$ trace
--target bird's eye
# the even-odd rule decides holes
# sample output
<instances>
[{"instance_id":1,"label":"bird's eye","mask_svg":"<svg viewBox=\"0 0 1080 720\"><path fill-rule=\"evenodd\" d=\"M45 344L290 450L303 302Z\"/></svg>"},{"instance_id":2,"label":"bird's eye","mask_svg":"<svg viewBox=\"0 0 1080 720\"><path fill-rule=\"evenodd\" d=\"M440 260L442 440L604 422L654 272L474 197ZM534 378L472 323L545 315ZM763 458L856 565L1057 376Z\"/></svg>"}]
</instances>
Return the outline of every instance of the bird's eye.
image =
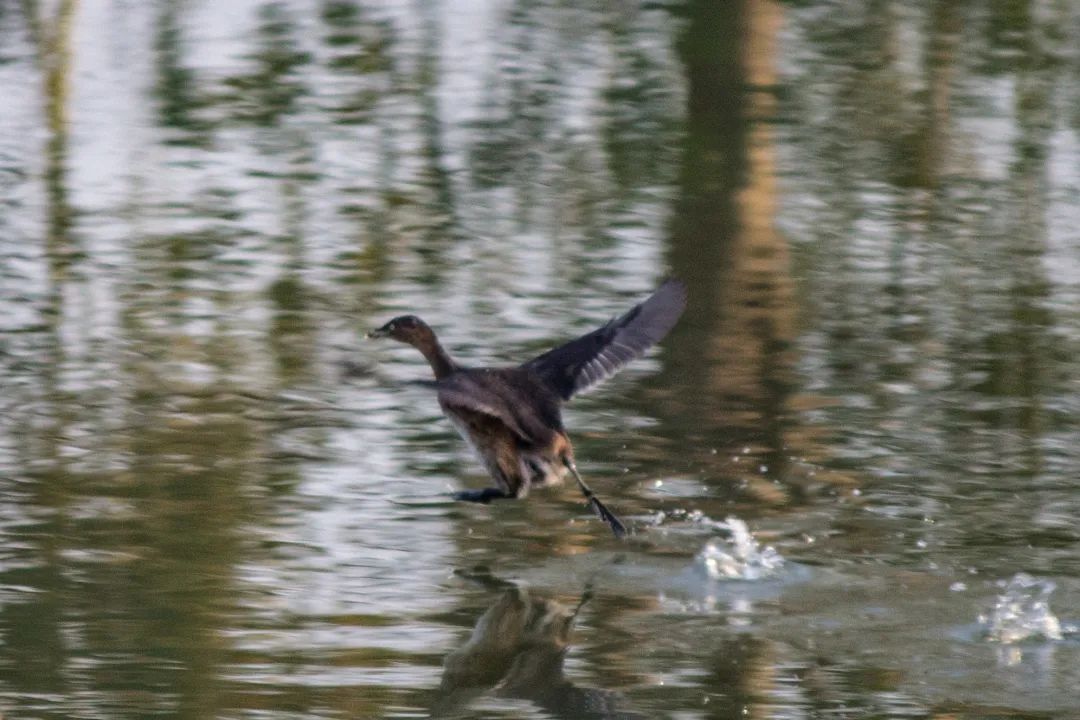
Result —
<instances>
[{"instance_id":1,"label":"bird's eye","mask_svg":"<svg viewBox=\"0 0 1080 720\"><path fill-rule=\"evenodd\" d=\"M396 324L392 322L388 325L388 330L393 332L396 328Z\"/></svg>"}]
</instances>

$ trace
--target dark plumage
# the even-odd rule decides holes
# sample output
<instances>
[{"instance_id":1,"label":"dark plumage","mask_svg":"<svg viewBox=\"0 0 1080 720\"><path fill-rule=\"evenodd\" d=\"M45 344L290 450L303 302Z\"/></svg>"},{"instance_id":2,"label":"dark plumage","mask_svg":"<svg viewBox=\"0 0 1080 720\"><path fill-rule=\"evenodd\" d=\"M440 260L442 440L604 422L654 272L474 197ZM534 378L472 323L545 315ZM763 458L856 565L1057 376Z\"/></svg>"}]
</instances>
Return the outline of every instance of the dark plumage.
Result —
<instances>
[{"instance_id":1,"label":"dark plumage","mask_svg":"<svg viewBox=\"0 0 1080 720\"><path fill-rule=\"evenodd\" d=\"M572 473L593 510L610 525L617 537L626 534L625 526L611 513L582 480L574 464L573 449L561 420L560 404L609 377L665 336L685 310L686 288L679 280L669 280L644 301L600 328L545 353L515 368L464 368L452 360L427 324L412 314L395 318L367 336L387 337L416 346L432 366L439 404L466 440L474 447L498 486L457 493L457 499L486 503L493 499L525 497L531 487L560 480L564 468Z\"/></svg>"}]
</instances>

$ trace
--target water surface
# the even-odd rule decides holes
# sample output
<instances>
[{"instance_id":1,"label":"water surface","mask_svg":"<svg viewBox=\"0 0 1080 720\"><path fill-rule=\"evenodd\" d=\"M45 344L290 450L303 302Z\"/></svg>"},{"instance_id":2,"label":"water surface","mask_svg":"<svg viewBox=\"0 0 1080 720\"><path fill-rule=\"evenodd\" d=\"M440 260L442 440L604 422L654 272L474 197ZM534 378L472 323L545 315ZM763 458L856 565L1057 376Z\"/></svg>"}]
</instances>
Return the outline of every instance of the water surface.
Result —
<instances>
[{"instance_id":1,"label":"water surface","mask_svg":"<svg viewBox=\"0 0 1080 720\"><path fill-rule=\"evenodd\" d=\"M867 718L1048 718L1074 715L1080 686L1080 493L1080 236L1080 12L1071 2L688 0L684 2L119 2L0 2L0 666L0 711L11 718ZM621 312L671 274L689 284L690 308L661 348L565 411L585 478L637 531L623 544L589 514L572 486L489 507L450 503L447 492L486 481L419 379L427 369L411 349L363 342L361 333L404 311L423 315L465 364L518 362ZM981 624L1019 572L1055 585L1045 599L1064 631L1008 644ZM708 572L708 547L723 547L732 516L784 562L753 580Z\"/></svg>"}]
</instances>

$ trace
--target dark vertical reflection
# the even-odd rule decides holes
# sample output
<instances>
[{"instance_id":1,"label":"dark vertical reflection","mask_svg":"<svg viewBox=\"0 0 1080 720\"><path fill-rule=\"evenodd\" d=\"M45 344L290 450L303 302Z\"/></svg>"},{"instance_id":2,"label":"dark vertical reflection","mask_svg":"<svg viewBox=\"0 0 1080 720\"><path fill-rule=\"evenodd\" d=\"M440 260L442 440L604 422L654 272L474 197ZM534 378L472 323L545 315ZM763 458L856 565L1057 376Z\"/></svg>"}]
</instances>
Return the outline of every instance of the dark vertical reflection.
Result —
<instances>
[{"instance_id":1,"label":"dark vertical reflection","mask_svg":"<svg viewBox=\"0 0 1080 720\"><path fill-rule=\"evenodd\" d=\"M373 17L366 8L351 0L327 0L322 3L320 16L325 28L323 42L327 56L326 64L333 77L340 80L342 85L325 111L332 123L346 127L373 128L379 133L380 109L395 95L394 66L398 54L394 30L390 23ZM336 259L346 282L355 286L355 312L368 313L391 272L395 239L389 231L390 214L382 202L371 202L369 184L383 189L386 178L365 176L355 178L343 189L339 212L350 220L354 230L342 245Z\"/></svg>"},{"instance_id":2,"label":"dark vertical reflection","mask_svg":"<svg viewBox=\"0 0 1080 720\"><path fill-rule=\"evenodd\" d=\"M648 41L665 42L671 40L662 29L655 27L655 17L639 9L616 13L609 19L612 45L616 67L604 92L603 139L618 205L627 206L638 197L641 190L670 183L679 159L681 120L666 67L647 51Z\"/></svg>"},{"instance_id":3,"label":"dark vertical reflection","mask_svg":"<svg viewBox=\"0 0 1080 720\"><path fill-rule=\"evenodd\" d=\"M948 235L949 203L948 192L943 190L950 159L949 133L952 129L953 91L960 17L957 5L943 0L929 5L926 21L925 60L922 70L924 89L904 100L912 117L910 125L899 129L895 137L885 137L889 179L899 191L896 206L897 224L889 252L889 277L883 289L883 312L887 319L885 338L897 348L924 345L930 338L929 309L921 299L933 289L933 270L922 265L923 259L938 237ZM884 50L873 61L876 70L898 84L897 49L901 41L893 14L885 12L874 24ZM911 382L918 368L915 357L897 351L881 361L880 373L891 381ZM895 103L896 99L884 99L888 103Z\"/></svg>"},{"instance_id":4,"label":"dark vertical reflection","mask_svg":"<svg viewBox=\"0 0 1080 720\"><path fill-rule=\"evenodd\" d=\"M45 66L45 82L46 114L49 131L49 138L46 149L45 187L48 200L48 221L47 244L51 265L51 274L61 285L67 277L68 268L79 252L71 232L73 212L69 201L66 174L68 142L68 120L67 113L72 59L71 38L73 17L77 7L75 0L63 0L58 7L52 27L46 30L47 37L39 38L42 49L39 56Z\"/></svg>"},{"instance_id":5,"label":"dark vertical reflection","mask_svg":"<svg viewBox=\"0 0 1080 720\"><path fill-rule=\"evenodd\" d=\"M749 635L736 635L723 641L709 662L709 676L708 686L711 694L706 716L711 720L732 720L742 717L759 717L759 703L768 701L769 690L775 682L775 653L772 643Z\"/></svg>"},{"instance_id":6,"label":"dark vertical reflection","mask_svg":"<svg viewBox=\"0 0 1080 720\"><path fill-rule=\"evenodd\" d=\"M794 333L794 310L787 244L774 226L776 207L774 144L769 124L774 104L776 37L781 21L780 5L766 0L743 0L736 2L692 2L686 5L686 25L678 44L689 85L680 190L671 231L671 263L675 273L689 281L691 302L685 321L676 330L667 350L669 377L678 377L680 431L687 429L719 489L744 490L760 501L783 502L786 496L770 479L786 478L785 463L799 440L791 434L788 405L791 387L789 347ZM753 457L743 458L751 468L719 470L715 456L729 457L745 446L754 449Z\"/></svg>"},{"instance_id":7,"label":"dark vertical reflection","mask_svg":"<svg viewBox=\"0 0 1080 720\"><path fill-rule=\"evenodd\" d=\"M71 527L72 483L60 442L69 429L75 410L66 403L60 385L66 357L59 331L64 321L65 294L74 283L72 277L82 252L72 233L74 211L70 203L67 172L69 137L68 113L72 60L72 22L79 5L73 0L62 0L48 16L38 3L27 0L22 7L30 31L43 81L44 117L48 133L44 149L44 239L47 270L46 293L41 306L41 357L35 368L41 410L20 423L15 435L26 443L19 451L26 464L25 481L20 489L5 482L30 520L20 529L25 533L24 564L16 563L0 584L36 590L33 602L0 603L0 624L2 628L6 669L16 690L29 696L70 691L64 672L71 640L64 633L67 605L64 598L70 583L64 572L65 539Z\"/></svg>"},{"instance_id":8,"label":"dark vertical reflection","mask_svg":"<svg viewBox=\"0 0 1080 720\"><path fill-rule=\"evenodd\" d=\"M224 83L233 91L226 98L232 103L234 118L260 126L274 126L285 116L295 112L299 100L308 93L304 82L298 77L300 69L311 61L310 54L298 48L294 35L295 30L291 13L283 3L267 2L259 8L259 23L256 36L257 48L250 58L256 66L252 72L228 77Z\"/></svg>"},{"instance_id":9,"label":"dark vertical reflection","mask_svg":"<svg viewBox=\"0 0 1080 720\"><path fill-rule=\"evenodd\" d=\"M185 1L169 1L159 3L155 40L156 82L153 90L157 100L157 110L163 127L175 129L182 133L174 142L204 145L210 140L207 134L208 124L199 117L199 112L207 101L201 94L194 71L185 65L185 46L181 24L186 6Z\"/></svg>"},{"instance_id":10,"label":"dark vertical reflection","mask_svg":"<svg viewBox=\"0 0 1080 720\"><path fill-rule=\"evenodd\" d=\"M612 274L609 265L596 259L604 256L617 244L611 233L607 168L593 143L590 128L586 133L575 127L576 118L567 117L568 109L577 106L575 97L591 92L589 74L595 70L591 55L609 41L603 23L605 9L589 4L570 5L554 2L523 2L516 0L499 13L500 31L492 37L492 63L482 71L483 86L475 119L468 125L467 158L471 200L480 204L484 222L514 234L545 236L552 245L551 256L563 288L587 288Z\"/></svg>"},{"instance_id":11,"label":"dark vertical reflection","mask_svg":"<svg viewBox=\"0 0 1080 720\"><path fill-rule=\"evenodd\" d=\"M446 150L443 138L443 130L437 93L441 77L437 51L441 47L440 24L435 14L435 4L424 4L422 23L424 37L423 44L424 49L419 60L417 87L422 142L420 153L425 163L422 180L431 196L426 204L428 212L434 215L433 220L424 231L423 258L433 265L442 265L442 251L449 240L466 240L460 230L455 231L457 224L457 214L454 190L444 157Z\"/></svg>"},{"instance_id":12,"label":"dark vertical reflection","mask_svg":"<svg viewBox=\"0 0 1080 720\"><path fill-rule=\"evenodd\" d=\"M106 333L105 327L78 327L87 313L84 295L97 270L81 260L69 185L69 86L72 69L72 25L79 9L75 2L61 2L47 19L34 2L25 3L44 76L45 124L49 131L43 164L45 261L47 269L40 354L25 360L35 376L37 397L22 406L28 421L15 426L15 436L21 439L15 480L3 489L21 521L4 529L16 552L6 560L2 586L16 589L17 601L0 603L5 691L15 690L25 715L63 717L98 715L121 718L166 714L186 718L216 717L225 618L236 608L237 525L245 517L244 486L264 451L236 398L189 396L168 370L197 359L225 378L228 337L195 338L187 325L199 319L192 300L218 300L205 290L228 235L217 228L180 232L147 233L132 238L130 263L109 277L121 299L120 328L103 347L118 349L106 374L78 348L85 332ZM201 127L188 117L177 94L193 93L188 74L170 65L178 62L177 18L167 10L158 16L157 49L164 56L156 84L163 126L193 131ZM213 218L224 195L208 188L194 202L196 214ZM111 473L88 469L112 465Z\"/></svg>"},{"instance_id":13,"label":"dark vertical reflection","mask_svg":"<svg viewBox=\"0 0 1080 720\"><path fill-rule=\"evenodd\" d=\"M306 263L304 252L302 223L305 207L301 188L295 179L288 176L281 180L285 234L281 241L286 257L280 275L269 285L268 294L274 313L267 340L277 366L277 378L283 387L295 386L311 379L315 328L310 289L303 280ZM294 165L306 165L301 161L294 161Z\"/></svg>"},{"instance_id":14,"label":"dark vertical reflection","mask_svg":"<svg viewBox=\"0 0 1080 720\"><path fill-rule=\"evenodd\" d=\"M497 62L491 71L482 119L474 123L475 139L471 150L470 165L473 183L479 187L492 186L505 183L516 190L517 221L523 224L532 205L533 184L528 180L540 177L541 161L538 150L549 126L554 87L544 70L552 64L548 55L554 48L541 46L537 40L543 35L542 16L549 8L546 3L534 3L515 0L510 7L504 24L505 34L499 41Z\"/></svg>"},{"instance_id":15,"label":"dark vertical reflection","mask_svg":"<svg viewBox=\"0 0 1080 720\"><path fill-rule=\"evenodd\" d=\"M686 24L676 45L683 64L688 88L678 196L671 235L671 263L676 275L687 279L693 299L685 326L692 326L694 332L712 337L718 328L726 285L719 281L730 266L731 245L737 231L735 196L743 184L746 170L746 77L741 52L747 0L720 3L694 0L682 6ZM707 364L679 362L687 371L699 373L697 380L703 385ZM680 354L691 351L689 347L680 347Z\"/></svg>"},{"instance_id":16,"label":"dark vertical reflection","mask_svg":"<svg viewBox=\"0 0 1080 720\"><path fill-rule=\"evenodd\" d=\"M1009 67L987 63L990 70L1011 76L1016 84L1014 108L1018 131L1012 146L1007 178L1000 187L989 189L996 202L988 219L993 229L989 247L1006 270L1003 278L1000 269L989 265L981 271L985 285L999 287L1006 301L995 308L994 323L982 323L976 340L955 356L958 369L970 354L983 359L978 365L982 380L965 386L988 401L972 419L998 429L1019 431L1018 440L1001 445L997 450L1021 458L1024 477L1036 478L1043 468L1043 437L1047 431L1045 401L1057 391L1057 379L1051 369L1070 355L1051 331L1057 321L1050 309L1051 291L1047 273L1050 144L1058 116L1055 97L1065 75L1056 49L1063 40L1051 26L1035 23L1030 2L1013 2L996 5L990 19L992 51L1019 53Z\"/></svg>"},{"instance_id":17,"label":"dark vertical reflection","mask_svg":"<svg viewBox=\"0 0 1080 720\"><path fill-rule=\"evenodd\" d=\"M1044 514L1039 489L1060 482L1051 468L1060 463L1073 418L1055 410L1072 395L1061 380L1069 375L1076 344L1070 318L1075 283L1063 234L1054 230L1055 198L1075 177L1054 155L1070 143L1062 100L1071 86L1063 28L1075 27L1075 9L1021 1L966 4L934 0L920 5L917 14L896 3L879 3L843 21L807 22L803 31L817 54L792 92L808 100L797 116L798 164L811 166L792 186L814 193L820 204L806 220L787 218L815 240L799 247L818 317L810 334L823 333L817 378L849 406L832 415L851 429L834 440L866 469L875 453L894 476L874 487L875 500L921 497L927 506L994 514L988 506L1005 499L1025 527L1005 530L996 522L971 522L955 529L969 546L988 547L1015 533L1029 542L1054 544L1057 527L1037 542L1034 526L1059 522Z\"/></svg>"},{"instance_id":18,"label":"dark vertical reflection","mask_svg":"<svg viewBox=\"0 0 1080 720\"><path fill-rule=\"evenodd\" d=\"M105 612L95 604L80 608L88 620L85 640L89 653L112 660L96 664L94 685L111 694L122 708L124 695L146 688L159 688L158 702L182 718L206 718L220 712L220 676L226 641L222 633L238 602L234 578L240 551L239 521L251 511L244 496L251 469L258 462L256 432L233 404L224 401L172 398L170 404L180 402L191 416L205 419L178 434L171 411L158 399L146 394L131 409L141 420L142 429L132 439L131 485L123 484L112 491L130 495L138 521L97 524L91 541L106 551L129 553L131 558L99 569L82 589L83 597L104 601ZM153 664L140 661L140 655L149 649L155 657Z\"/></svg>"}]
</instances>

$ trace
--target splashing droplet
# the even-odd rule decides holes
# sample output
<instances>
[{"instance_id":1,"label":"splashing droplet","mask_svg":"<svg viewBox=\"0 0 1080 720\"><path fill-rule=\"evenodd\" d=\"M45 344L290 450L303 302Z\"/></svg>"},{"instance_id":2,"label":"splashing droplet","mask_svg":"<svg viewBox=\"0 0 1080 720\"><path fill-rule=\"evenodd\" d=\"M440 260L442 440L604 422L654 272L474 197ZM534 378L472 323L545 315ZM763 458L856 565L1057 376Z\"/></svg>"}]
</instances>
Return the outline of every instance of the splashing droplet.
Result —
<instances>
[{"instance_id":1,"label":"splashing droplet","mask_svg":"<svg viewBox=\"0 0 1080 720\"><path fill-rule=\"evenodd\" d=\"M1012 644L1031 639L1041 638L1051 640L1060 640L1063 636L1059 621L1049 608L1048 599L1057 586L1052 581L1037 579L1025 573L1017 573L1005 588L1005 592L998 597L990 614L978 618L985 627L987 640L1004 644Z\"/></svg>"},{"instance_id":2,"label":"splashing droplet","mask_svg":"<svg viewBox=\"0 0 1080 720\"><path fill-rule=\"evenodd\" d=\"M776 550L770 546L762 548L752 536L745 522L730 516L724 522L716 525L724 527L730 532L730 538L726 539L715 538L709 541L695 558L695 566L711 580L730 579L755 580L775 574L784 565L784 560Z\"/></svg>"}]
</instances>

